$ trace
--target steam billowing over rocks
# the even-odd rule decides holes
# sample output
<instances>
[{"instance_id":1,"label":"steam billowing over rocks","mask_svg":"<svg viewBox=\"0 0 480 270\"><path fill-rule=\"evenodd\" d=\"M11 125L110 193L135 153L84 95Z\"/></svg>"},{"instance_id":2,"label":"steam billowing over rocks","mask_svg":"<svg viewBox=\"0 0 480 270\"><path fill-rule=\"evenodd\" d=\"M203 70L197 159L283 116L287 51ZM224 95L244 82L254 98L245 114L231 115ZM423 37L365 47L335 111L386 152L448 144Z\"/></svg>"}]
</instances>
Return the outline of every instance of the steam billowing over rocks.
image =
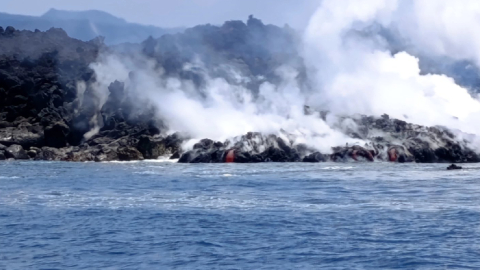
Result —
<instances>
[{"instance_id":1,"label":"steam billowing over rocks","mask_svg":"<svg viewBox=\"0 0 480 270\"><path fill-rule=\"evenodd\" d=\"M401 120L391 119L386 115L380 118L361 116L343 119L356 123L358 127L355 131L343 128L346 134L361 141L369 141L369 143L332 147L332 153L321 153L303 144L293 144L295 138L288 134L280 137L273 135L265 136L258 133L250 133L233 139L233 141L217 142L207 139L202 140L180 158L179 162L190 163L220 163L228 161L227 155L231 154L233 162L244 163L271 162L308 162L313 163L330 161L335 162L360 161L369 162L384 161L404 163L408 162L429 163L471 163L480 162L480 158L473 150L468 148L468 141L462 141L446 128L436 127L426 127L407 123Z\"/></svg>"},{"instance_id":2,"label":"steam billowing over rocks","mask_svg":"<svg viewBox=\"0 0 480 270\"><path fill-rule=\"evenodd\" d=\"M379 117L359 115L340 116L306 106L302 108L305 115L329 123L332 129L342 133L352 141L344 145L331 145L330 151L322 151L302 142L300 135L281 130L274 134L259 133L254 130L220 142L206 137L189 147L193 134L172 131L169 122L152 102L143 102L140 93L131 90L132 82L142 80L142 76L130 71L127 78L100 78L94 64L108 54L122 55L134 63L153 66L160 78L177 78L183 82L188 81L199 92L189 94L202 96L202 88L208 84L205 77L220 78L232 85L237 85L251 91L253 98L257 98L263 83L280 84L282 79L276 71L286 64L298 71L294 79L298 84L309 90L307 69L299 52L299 35L288 27L282 28L265 24L251 16L246 24L240 21L230 21L221 26L206 25L194 27L176 35L165 35L158 39L149 38L141 44L126 44L114 47L105 46L101 37L85 42L71 38L61 29L51 29L47 31L20 31L10 27L0 28L0 160L111 161L117 160L124 161L165 158L177 159L182 163L202 163L315 162L378 161L431 163L436 162L455 163L480 162L479 156L470 147L467 134L442 127L426 127L391 118L387 115ZM190 63L201 62L202 69L184 67ZM322 142L324 136L320 132L314 139ZM165 102L160 101L160 106L179 106ZM110 80L103 88L100 81Z\"/></svg>"}]
</instances>

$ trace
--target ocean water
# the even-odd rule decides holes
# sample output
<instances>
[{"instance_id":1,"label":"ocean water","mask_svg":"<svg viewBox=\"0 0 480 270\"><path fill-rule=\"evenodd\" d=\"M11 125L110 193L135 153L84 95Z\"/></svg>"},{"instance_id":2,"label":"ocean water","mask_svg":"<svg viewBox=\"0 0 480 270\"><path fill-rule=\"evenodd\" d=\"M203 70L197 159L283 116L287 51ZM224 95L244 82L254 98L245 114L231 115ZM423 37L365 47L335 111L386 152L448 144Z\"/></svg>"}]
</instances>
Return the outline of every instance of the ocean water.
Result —
<instances>
[{"instance_id":1,"label":"ocean water","mask_svg":"<svg viewBox=\"0 0 480 270\"><path fill-rule=\"evenodd\" d=\"M103 163L18 162L1 162L0 167L0 269L480 269L480 165L466 165L464 171L445 171L446 165L392 164L387 163L309 164L217 164L189 165L161 162Z\"/></svg>"}]
</instances>

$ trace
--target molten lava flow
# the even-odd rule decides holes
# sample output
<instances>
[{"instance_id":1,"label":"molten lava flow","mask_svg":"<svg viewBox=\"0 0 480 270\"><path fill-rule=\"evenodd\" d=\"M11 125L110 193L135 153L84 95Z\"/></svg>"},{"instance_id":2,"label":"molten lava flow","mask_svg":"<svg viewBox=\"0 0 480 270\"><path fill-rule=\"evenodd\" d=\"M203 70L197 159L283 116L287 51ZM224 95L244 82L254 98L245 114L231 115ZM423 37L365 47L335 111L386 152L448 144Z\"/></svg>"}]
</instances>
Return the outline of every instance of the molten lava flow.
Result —
<instances>
[{"instance_id":1,"label":"molten lava flow","mask_svg":"<svg viewBox=\"0 0 480 270\"><path fill-rule=\"evenodd\" d=\"M234 163L235 155L235 151L233 150L229 150L231 151L228 151L226 158L226 163Z\"/></svg>"},{"instance_id":2,"label":"molten lava flow","mask_svg":"<svg viewBox=\"0 0 480 270\"><path fill-rule=\"evenodd\" d=\"M397 149L393 148L388 151L389 159L392 162L396 162L397 160L397 155L396 150Z\"/></svg>"},{"instance_id":3,"label":"molten lava flow","mask_svg":"<svg viewBox=\"0 0 480 270\"><path fill-rule=\"evenodd\" d=\"M368 151L367 152L367 157L366 157L369 161L374 162L374 158L372 152Z\"/></svg>"},{"instance_id":4,"label":"molten lava flow","mask_svg":"<svg viewBox=\"0 0 480 270\"><path fill-rule=\"evenodd\" d=\"M355 159L353 160L358 161L357 154L358 151L356 150L354 150L351 155L352 159Z\"/></svg>"}]
</instances>

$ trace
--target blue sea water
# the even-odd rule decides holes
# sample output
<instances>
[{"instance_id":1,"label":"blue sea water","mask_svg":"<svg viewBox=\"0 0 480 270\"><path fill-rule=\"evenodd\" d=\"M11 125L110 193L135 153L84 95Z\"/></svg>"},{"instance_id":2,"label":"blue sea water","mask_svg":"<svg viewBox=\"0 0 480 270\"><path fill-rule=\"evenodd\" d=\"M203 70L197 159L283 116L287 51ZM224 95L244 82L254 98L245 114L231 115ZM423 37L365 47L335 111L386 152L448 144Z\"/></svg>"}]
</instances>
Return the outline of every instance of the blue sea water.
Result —
<instances>
[{"instance_id":1,"label":"blue sea water","mask_svg":"<svg viewBox=\"0 0 480 270\"><path fill-rule=\"evenodd\" d=\"M446 165L391 164L384 163L314 164L218 164L190 165L156 162L110 163L9 162L1 162L0 167L0 269L480 269L480 165L467 165L464 171L445 171Z\"/></svg>"}]
</instances>

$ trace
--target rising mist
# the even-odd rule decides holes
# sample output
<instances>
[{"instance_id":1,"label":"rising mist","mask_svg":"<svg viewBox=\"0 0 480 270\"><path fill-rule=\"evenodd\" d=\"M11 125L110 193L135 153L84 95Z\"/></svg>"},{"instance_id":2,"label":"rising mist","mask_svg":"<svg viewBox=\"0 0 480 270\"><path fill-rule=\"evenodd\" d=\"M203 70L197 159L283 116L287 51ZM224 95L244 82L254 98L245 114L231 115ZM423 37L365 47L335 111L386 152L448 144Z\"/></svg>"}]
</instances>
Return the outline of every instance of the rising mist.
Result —
<instances>
[{"instance_id":1,"label":"rising mist","mask_svg":"<svg viewBox=\"0 0 480 270\"><path fill-rule=\"evenodd\" d=\"M420 57L449 57L459 61L466 60L478 61L475 33L471 33L475 15L480 14L479 4L471 0L459 10L452 11L453 1L432 2L428 1L351 1L346 2L323 1L303 32L292 34L296 39L296 44L285 47L268 39L266 50L290 54L294 45L302 62L286 56L268 78L248 72L220 54L210 54L217 58L207 65L197 51L180 48L178 57L188 59L179 69L180 73L191 73L197 80L169 74L164 67L157 64L159 60L139 52L127 53L105 52L93 66L97 79L96 91L102 96L108 95L107 87L114 80L124 81L138 108L153 107L157 117L168 127L169 133L182 132L198 140L204 138L223 140L252 131L280 135L286 133L296 136L295 143L304 143L317 149L328 152L331 146L356 142L333 127L350 123L338 123L339 119L333 115L323 120L317 116L305 114L305 105L319 111L328 111L336 115L352 115L359 114L379 116L385 113L393 117L417 124L432 126L440 125L474 134L480 134L480 124L475 120L480 111L480 105L477 94L459 85L451 78L443 74L423 74L419 66ZM378 32L363 33L372 26L379 26L395 34L397 39L403 42L404 51L392 51L385 36ZM250 42L261 44L263 36L259 34L252 37ZM260 21L250 18L250 28ZM425 16L434 12L439 13L438 19L432 20L436 16ZM158 46L151 48L155 51L165 49ZM461 14L462 20L456 20L455 14Z\"/></svg>"}]
</instances>

